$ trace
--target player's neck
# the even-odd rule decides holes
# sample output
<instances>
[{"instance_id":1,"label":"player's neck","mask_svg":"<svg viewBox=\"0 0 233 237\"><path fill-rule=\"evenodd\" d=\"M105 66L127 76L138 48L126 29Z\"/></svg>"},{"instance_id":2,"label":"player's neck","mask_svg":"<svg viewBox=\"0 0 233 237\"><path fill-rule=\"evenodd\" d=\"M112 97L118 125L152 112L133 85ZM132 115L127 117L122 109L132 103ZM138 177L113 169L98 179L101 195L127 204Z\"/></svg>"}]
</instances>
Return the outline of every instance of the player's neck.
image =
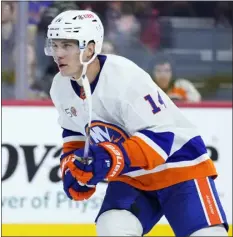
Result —
<instances>
[{"instance_id":1,"label":"player's neck","mask_svg":"<svg viewBox=\"0 0 233 237\"><path fill-rule=\"evenodd\" d=\"M99 58L95 58L95 60L88 66L87 73L87 77L89 81L89 83L92 83L94 81L100 70L100 63L98 59Z\"/></svg>"},{"instance_id":2,"label":"player's neck","mask_svg":"<svg viewBox=\"0 0 233 237\"><path fill-rule=\"evenodd\" d=\"M100 63L98 59L99 58L95 58L95 60L89 65L88 66L87 70L86 75L89 81L89 83L92 83L94 81L100 70ZM81 70L76 76L76 78L80 78L81 74L83 69L81 69Z\"/></svg>"}]
</instances>

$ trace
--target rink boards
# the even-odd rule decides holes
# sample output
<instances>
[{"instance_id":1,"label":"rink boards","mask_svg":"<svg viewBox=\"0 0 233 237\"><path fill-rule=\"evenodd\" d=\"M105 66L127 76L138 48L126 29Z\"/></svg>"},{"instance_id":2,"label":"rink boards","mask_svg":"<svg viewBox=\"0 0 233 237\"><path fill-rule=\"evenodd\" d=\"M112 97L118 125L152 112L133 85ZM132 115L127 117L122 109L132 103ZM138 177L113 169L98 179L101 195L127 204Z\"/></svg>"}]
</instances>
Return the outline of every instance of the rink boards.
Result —
<instances>
[{"instance_id":1,"label":"rink boards","mask_svg":"<svg viewBox=\"0 0 233 237\"><path fill-rule=\"evenodd\" d=\"M94 221L102 202L107 184L102 184L98 185L95 195L88 201L79 203L68 200L63 192L60 180L59 165L59 159L62 141L61 136L61 131L57 124L57 114L55 110L52 106L9 106L3 106L2 113L2 188L2 234L5 236L31 236L36 235L43 236L91 236L95 235L95 230ZM183 112L199 129L208 148L208 152L215 163L219 174L216 184L230 224L232 224L232 106L200 107L194 106L191 108L187 107L181 108ZM151 236L171 236L173 233L164 217L150 233Z\"/></svg>"}]
</instances>

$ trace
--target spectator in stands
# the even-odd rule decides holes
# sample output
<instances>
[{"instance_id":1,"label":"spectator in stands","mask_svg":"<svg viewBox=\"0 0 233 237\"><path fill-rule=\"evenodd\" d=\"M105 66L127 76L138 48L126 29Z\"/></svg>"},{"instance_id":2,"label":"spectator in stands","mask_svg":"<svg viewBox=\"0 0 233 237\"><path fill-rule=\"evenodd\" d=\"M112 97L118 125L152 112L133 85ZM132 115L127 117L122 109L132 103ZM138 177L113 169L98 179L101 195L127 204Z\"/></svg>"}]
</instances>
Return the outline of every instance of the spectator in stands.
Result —
<instances>
[{"instance_id":1,"label":"spectator in stands","mask_svg":"<svg viewBox=\"0 0 233 237\"><path fill-rule=\"evenodd\" d=\"M139 37L140 29L140 24L136 17L135 16L133 10L132 3L128 2L110 2L108 6L109 8L107 9L106 18L106 25L107 23L106 32L106 37L110 40L118 47L126 49L134 39Z\"/></svg>"},{"instance_id":2,"label":"spectator in stands","mask_svg":"<svg viewBox=\"0 0 233 237\"><path fill-rule=\"evenodd\" d=\"M43 13L48 6L52 4L52 1L29 1L29 16L28 23L30 24L37 25L39 22L41 18L42 13Z\"/></svg>"},{"instance_id":3,"label":"spectator in stands","mask_svg":"<svg viewBox=\"0 0 233 237\"><path fill-rule=\"evenodd\" d=\"M43 13L52 3L52 1L29 1L28 4L28 35L28 40L31 45L35 48L34 43L37 32L37 26L41 19L41 17Z\"/></svg>"},{"instance_id":4,"label":"spectator in stands","mask_svg":"<svg viewBox=\"0 0 233 237\"><path fill-rule=\"evenodd\" d=\"M106 17L105 15L106 20L105 35L107 37L113 41L117 33L117 20L119 20L122 14L122 6L123 2L117 1L110 1L107 6L106 13Z\"/></svg>"},{"instance_id":5,"label":"spectator in stands","mask_svg":"<svg viewBox=\"0 0 233 237\"><path fill-rule=\"evenodd\" d=\"M116 54L115 47L110 41L106 40L104 40L102 48L102 54Z\"/></svg>"},{"instance_id":6,"label":"spectator in stands","mask_svg":"<svg viewBox=\"0 0 233 237\"><path fill-rule=\"evenodd\" d=\"M140 25L137 19L134 14L132 5L130 3L126 2L124 2L122 6L122 13L121 17L117 20L117 28L119 33L123 36L128 37L126 36L132 37L136 37L139 35L140 29Z\"/></svg>"},{"instance_id":7,"label":"spectator in stands","mask_svg":"<svg viewBox=\"0 0 233 237\"><path fill-rule=\"evenodd\" d=\"M172 65L171 62L170 58L166 56L162 56L156 60L152 74L152 77L155 83L173 100L177 100L185 102L198 102L201 100L201 96L194 86L191 82L185 79L177 78L179 79L173 79Z\"/></svg>"},{"instance_id":8,"label":"spectator in stands","mask_svg":"<svg viewBox=\"0 0 233 237\"><path fill-rule=\"evenodd\" d=\"M151 2L142 2L138 1L140 2L135 2L135 10L136 16L140 23L141 32L140 39L143 44L150 50L154 51L160 47L160 25L158 21L158 17L159 13L157 9L153 7Z\"/></svg>"},{"instance_id":9,"label":"spectator in stands","mask_svg":"<svg viewBox=\"0 0 233 237\"><path fill-rule=\"evenodd\" d=\"M15 20L16 10L17 4L10 2L2 2L2 36L1 40L2 46L2 59L3 57L2 64L2 99L15 99L15 84L16 78L15 67L17 63L16 60L17 47L20 44L16 44L16 25ZM29 84L33 83L34 77L33 72L34 74L35 62L35 52L33 46L27 42L27 58L27 64L28 62L27 71L27 78L24 79L29 81ZM29 93L29 95L25 95L25 98L30 97L30 98L34 96L33 93Z\"/></svg>"},{"instance_id":10,"label":"spectator in stands","mask_svg":"<svg viewBox=\"0 0 233 237\"><path fill-rule=\"evenodd\" d=\"M2 30L1 28L2 34L1 40L2 50L2 75L1 73L2 79L2 98L5 99L11 99L15 98L14 90L15 80L15 66L14 61L13 52L15 48L15 38L16 30L14 20L14 6L12 2L8 2L4 1L2 4L1 12L2 16L1 20L2 26Z\"/></svg>"}]
</instances>

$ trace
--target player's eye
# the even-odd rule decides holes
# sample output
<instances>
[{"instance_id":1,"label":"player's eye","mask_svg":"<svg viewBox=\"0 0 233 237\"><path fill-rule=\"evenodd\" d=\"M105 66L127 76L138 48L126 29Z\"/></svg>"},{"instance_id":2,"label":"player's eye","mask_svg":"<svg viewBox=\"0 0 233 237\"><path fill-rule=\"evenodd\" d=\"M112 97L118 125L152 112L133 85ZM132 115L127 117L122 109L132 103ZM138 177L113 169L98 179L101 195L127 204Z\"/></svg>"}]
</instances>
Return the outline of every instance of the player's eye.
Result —
<instances>
[{"instance_id":1,"label":"player's eye","mask_svg":"<svg viewBox=\"0 0 233 237\"><path fill-rule=\"evenodd\" d=\"M64 44L64 48L68 48L72 46L71 44Z\"/></svg>"},{"instance_id":2,"label":"player's eye","mask_svg":"<svg viewBox=\"0 0 233 237\"><path fill-rule=\"evenodd\" d=\"M58 47L56 44L52 44L52 48L54 48L54 49Z\"/></svg>"}]
</instances>

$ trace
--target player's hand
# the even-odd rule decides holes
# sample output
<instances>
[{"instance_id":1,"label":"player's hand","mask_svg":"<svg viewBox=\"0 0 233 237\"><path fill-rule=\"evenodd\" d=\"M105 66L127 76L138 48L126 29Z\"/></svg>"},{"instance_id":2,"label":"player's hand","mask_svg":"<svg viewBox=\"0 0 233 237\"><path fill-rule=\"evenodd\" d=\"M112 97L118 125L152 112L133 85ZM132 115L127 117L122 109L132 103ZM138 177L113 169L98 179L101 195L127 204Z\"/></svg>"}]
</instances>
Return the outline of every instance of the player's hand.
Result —
<instances>
[{"instance_id":1,"label":"player's hand","mask_svg":"<svg viewBox=\"0 0 233 237\"><path fill-rule=\"evenodd\" d=\"M108 142L104 142L96 145L90 145L89 152L89 159L92 161L88 163L83 159L83 154L84 150L80 149L74 152L72 159L67 162L67 166L71 172L72 176L81 182L88 185L95 185L101 181L106 180L110 181L120 175L127 172L130 165L130 161L122 145Z\"/></svg>"},{"instance_id":2,"label":"player's hand","mask_svg":"<svg viewBox=\"0 0 233 237\"><path fill-rule=\"evenodd\" d=\"M94 193L96 189L95 186L91 187L89 187L82 185L72 176L70 171L66 164L71 158L72 160L73 155L70 155L62 159L61 160L61 167L63 184L63 188L66 194L71 200L80 201L86 200L90 198Z\"/></svg>"}]
</instances>

